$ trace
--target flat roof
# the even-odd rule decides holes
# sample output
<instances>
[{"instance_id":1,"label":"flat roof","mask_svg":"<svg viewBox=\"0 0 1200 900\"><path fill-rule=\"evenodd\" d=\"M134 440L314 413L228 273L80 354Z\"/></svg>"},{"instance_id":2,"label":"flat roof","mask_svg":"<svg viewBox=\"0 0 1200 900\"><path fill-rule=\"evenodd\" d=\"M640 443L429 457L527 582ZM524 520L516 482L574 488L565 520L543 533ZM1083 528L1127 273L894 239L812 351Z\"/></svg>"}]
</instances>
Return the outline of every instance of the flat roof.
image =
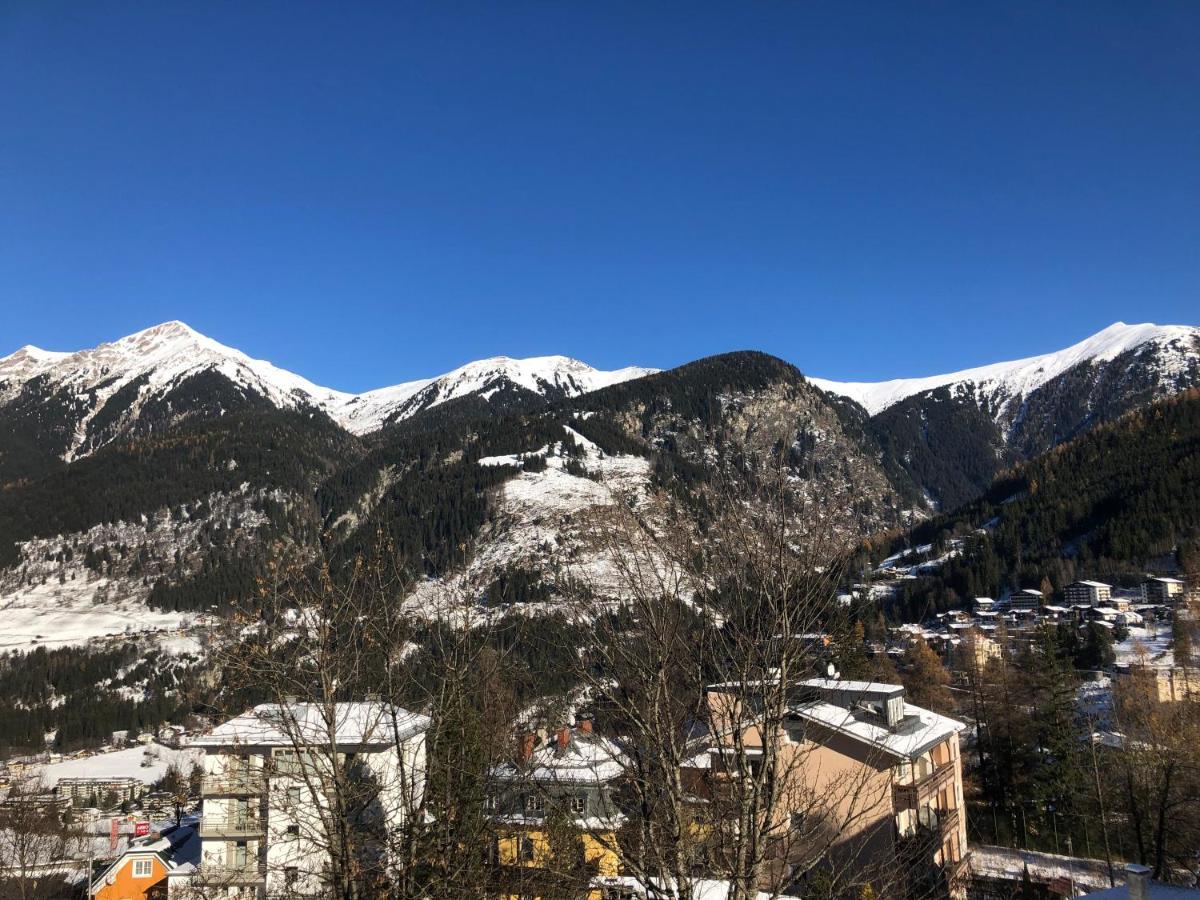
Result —
<instances>
[{"instance_id":1,"label":"flat roof","mask_svg":"<svg viewBox=\"0 0 1200 900\"><path fill-rule=\"evenodd\" d=\"M327 721L327 707L322 704L303 703L289 704L262 704L218 726L208 734L198 737L190 745L194 747L261 746L273 747L290 746L296 741L318 747L333 737L340 743L354 745L386 744L396 739L405 740L426 730L430 723L429 718L383 702L366 701L362 702L341 702L332 704L333 721Z\"/></svg>"}]
</instances>

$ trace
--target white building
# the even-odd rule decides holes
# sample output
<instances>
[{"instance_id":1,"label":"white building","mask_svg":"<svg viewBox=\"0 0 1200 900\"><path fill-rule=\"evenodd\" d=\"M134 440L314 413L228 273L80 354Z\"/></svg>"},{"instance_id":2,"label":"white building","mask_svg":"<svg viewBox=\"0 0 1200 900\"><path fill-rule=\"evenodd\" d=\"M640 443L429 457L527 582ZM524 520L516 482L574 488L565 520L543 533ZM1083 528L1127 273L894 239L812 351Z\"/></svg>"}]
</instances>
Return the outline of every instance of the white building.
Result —
<instances>
[{"instance_id":1,"label":"white building","mask_svg":"<svg viewBox=\"0 0 1200 900\"><path fill-rule=\"evenodd\" d=\"M1064 593L1067 605L1078 606L1089 606L1093 607L1107 604L1112 597L1112 590L1111 585L1095 581L1081 580L1065 586Z\"/></svg>"},{"instance_id":2,"label":"white building","mask_svg":"<svg viewBox=\"0 0 1200 900\"><path fill-rule=\"evenodd\" d=\"M357 703L261 705L225 723L192 743L205 751L203 787L204 806L200 827L201 859L197 880L209 895L254 898L283 894L322 896L322 875L329 862L327 826L335 776L351 782L362 814L392 833L404 824L423 796L425 773L425 735L430 719L388 704L372 701Z\"/></svg>"}]
</instances>

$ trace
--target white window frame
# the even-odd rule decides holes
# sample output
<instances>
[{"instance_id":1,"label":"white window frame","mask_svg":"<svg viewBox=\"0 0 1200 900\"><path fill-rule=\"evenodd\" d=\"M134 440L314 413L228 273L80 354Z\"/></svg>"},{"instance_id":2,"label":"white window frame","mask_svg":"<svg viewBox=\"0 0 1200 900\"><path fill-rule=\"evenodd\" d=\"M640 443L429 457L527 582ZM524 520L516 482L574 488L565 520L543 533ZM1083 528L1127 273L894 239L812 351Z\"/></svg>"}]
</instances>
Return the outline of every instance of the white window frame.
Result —
<instances>
[{"instance_id":1,"label":"white window frame","mask_svg":"<svg viewBox=\"0 0 1200 900\"><path fill-rule=\"evenodd\" d=\"M132 862L132 874L134 878L151 878L154 874L153 860L145 858L135 858ZM146 871L140 871L143 866L146 867Z\"/></svg>"}]
</instances>

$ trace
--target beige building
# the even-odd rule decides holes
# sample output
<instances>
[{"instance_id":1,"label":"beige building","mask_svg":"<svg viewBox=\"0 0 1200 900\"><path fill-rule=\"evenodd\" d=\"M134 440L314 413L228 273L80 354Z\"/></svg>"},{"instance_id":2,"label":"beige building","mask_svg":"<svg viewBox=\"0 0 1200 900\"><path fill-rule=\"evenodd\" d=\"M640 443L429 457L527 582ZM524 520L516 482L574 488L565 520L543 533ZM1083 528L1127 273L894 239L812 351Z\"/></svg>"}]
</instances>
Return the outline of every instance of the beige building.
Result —
<instances>
[{"instance_id":1,"label":"beige building","mask_svg":"<svg viewBox=\"0 0 1200 900\"><path fill-rule=\"evenodd\" d=\"M738 777L729 764L732 755L745 756L754 768L754 748L775 745L775 779L784 783L777 793L775 841L779 844L778 866L805 867L819 856L835 866L843 861L882 886L899 868L912 872L920 859L930 864L931 877L947 879L954 896L964 895L967 851L959 735L965 724L906 702L902 685L812 678L798 683L791 689L786 722L776 741L764 742L756 726L748 725L737 685L713 685L707 692L715 743L696 765L707 769L712 792L722 790L722 781Z\"/></svg>"},{"instance_id":2,"label":"beige building","mask_svg":"<svg viewBox=\"0 0 1200 900\"><path fill-rule=\"evenodd\" d=\"M1070 583L1064 590L1064 595L1068 606L1098 606L1105 605L1112 599L1112 589L1110 585L1100 582L1083 580Z\"/></svg>"},{"instance_id":3,"label":"beige building","mask_svg":"<svg viewBox=\"0 0 1200 900\"><path fill-rule=\"evenodd\" d=\"M1176 602L1181 599L1185 592L1185 584L1182 580L1170 577L1155 577L1147 580L1144 587L1147 602L1157 604L1168 604Z\"/></svg>"}]
</instances>

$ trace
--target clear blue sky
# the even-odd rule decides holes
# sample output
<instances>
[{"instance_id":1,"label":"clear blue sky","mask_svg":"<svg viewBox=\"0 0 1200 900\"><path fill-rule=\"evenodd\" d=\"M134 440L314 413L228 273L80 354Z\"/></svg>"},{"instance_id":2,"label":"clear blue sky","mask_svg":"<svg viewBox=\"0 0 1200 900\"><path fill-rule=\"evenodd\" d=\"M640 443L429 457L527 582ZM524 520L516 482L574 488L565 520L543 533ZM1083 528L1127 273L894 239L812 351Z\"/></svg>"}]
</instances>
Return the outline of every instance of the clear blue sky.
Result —
<instances>
[{"instance_id":1,"label":"clear blue sky","mask_svg":"<svg viewBox=\"0 0 1200 900\"><path fill-rule=\"evenodd\" d=\"M929 373L1058 348L1118 320L1198 323L1200 313L1200 2L859 3L545 2L414 3L198 2L94 3L6 0L0 17L0 354L25 344L77 349L171 318L335 388L361 389L439 372L479 356L565 353L603 367L635 363L665 367L727 349L762 348L824 377L871 379Z\"/></svg>"}]
</instances>

